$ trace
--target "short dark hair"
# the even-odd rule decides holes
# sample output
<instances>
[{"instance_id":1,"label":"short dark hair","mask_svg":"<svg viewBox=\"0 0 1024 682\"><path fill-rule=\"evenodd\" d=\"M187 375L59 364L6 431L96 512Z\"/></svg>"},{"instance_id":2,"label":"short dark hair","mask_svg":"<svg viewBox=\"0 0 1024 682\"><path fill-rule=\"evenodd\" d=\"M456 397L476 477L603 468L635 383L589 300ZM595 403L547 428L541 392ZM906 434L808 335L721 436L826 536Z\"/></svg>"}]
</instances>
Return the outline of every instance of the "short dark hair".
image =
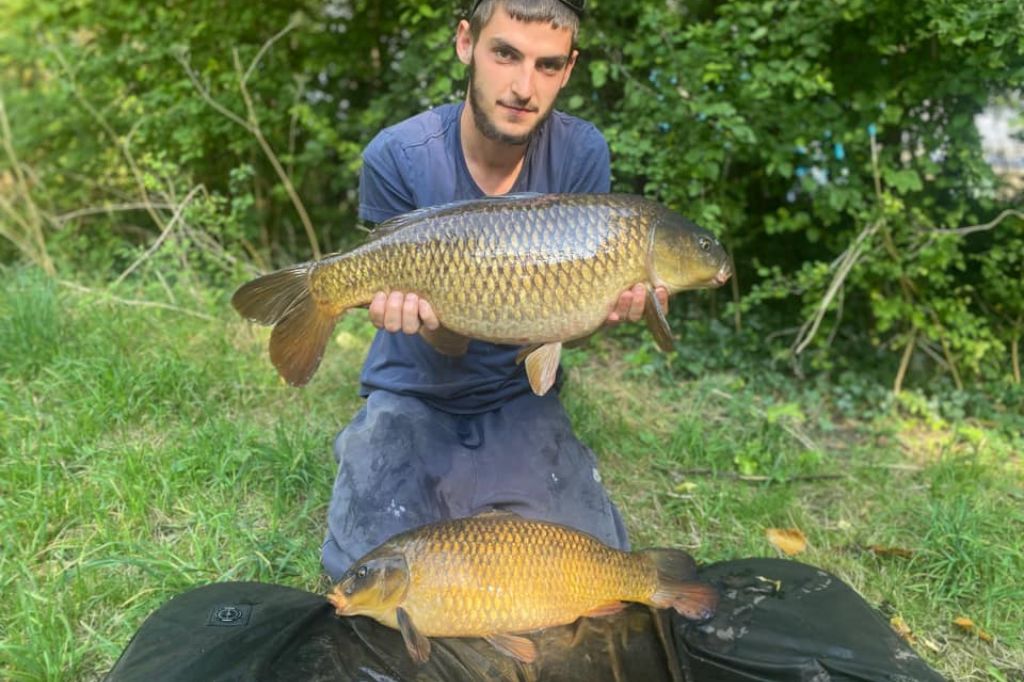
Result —
<instances>
[{"instance_id":1,"label":"short dark hair","mask_svg":"<svg viewBox=\"0 0 1024 682\"><path fill-rule=\"evenodd\" d=\"M469 19L471 36L476 41L485 25L490 21L496 8L502 6L514 20L526 22L548 22L556 29L569 28L572 34L572 43L575 47L580 17L576 12L560 0L479 0Z\"/></svg>"}]
</instances>

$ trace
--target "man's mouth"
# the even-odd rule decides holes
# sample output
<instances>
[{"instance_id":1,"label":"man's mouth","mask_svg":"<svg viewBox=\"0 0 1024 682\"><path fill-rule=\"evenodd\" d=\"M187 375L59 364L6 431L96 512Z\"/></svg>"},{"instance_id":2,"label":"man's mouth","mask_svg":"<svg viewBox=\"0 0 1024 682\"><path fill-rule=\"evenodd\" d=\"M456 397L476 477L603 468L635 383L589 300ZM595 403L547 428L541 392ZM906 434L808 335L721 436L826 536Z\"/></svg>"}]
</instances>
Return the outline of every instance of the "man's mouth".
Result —
<instances>
[{"instance_id":1,"label":"man's mouth","mask_svg":"<svg viewBox=\"0 0 1024 682\"><path fill-rule=\"evenodd\" d=\"M520 114L524 114L537 113L538 109L536 107L524 106L520 106L499 101L497 104L502 107L512 112Z\"/></svg>"}]
</instances>

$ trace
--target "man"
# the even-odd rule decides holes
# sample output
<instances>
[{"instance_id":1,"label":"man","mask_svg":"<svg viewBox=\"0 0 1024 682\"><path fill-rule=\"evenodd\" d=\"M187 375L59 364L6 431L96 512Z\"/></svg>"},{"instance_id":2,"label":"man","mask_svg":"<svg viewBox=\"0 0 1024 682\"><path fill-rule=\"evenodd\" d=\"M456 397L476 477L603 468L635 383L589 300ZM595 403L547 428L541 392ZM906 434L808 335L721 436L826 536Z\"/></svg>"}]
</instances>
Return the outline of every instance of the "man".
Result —
<instances>
[{"instance_id":1,"label":"man","mask_svg":"<svg viewBox=\"0 0 1024 682\"><path fill-rule=\"evenodd\" d=\"M367 404L337 437L333 448L340 465L328 513L328 530L321 557L326 570L335 580L357 559L395 533L434 521L500 508L561 523L589 532L612 546L628 549L628 538L619 513L602 486L593 453L576 439L555 390L540 398L531 392L524 370L514 362L519 348L472 341L465 357L443 357L417 335L421 328L436 329L439 323L428 302L409 292L379 292L370 306L370 318L379 329L361 374L361 392ZM593 125L554 110L555 98L570 78L578 53L574 46L583 0L477 0L469 20L458 23L455 50L469 72L466 101L429 110L383 131L365 148L360 186L360 217L374 223L417 208L514 192L608 192L611 184L608 145ZM608 323L642 318L644 289L639 285L621 294Z\"/></svg>"}]
</instances>

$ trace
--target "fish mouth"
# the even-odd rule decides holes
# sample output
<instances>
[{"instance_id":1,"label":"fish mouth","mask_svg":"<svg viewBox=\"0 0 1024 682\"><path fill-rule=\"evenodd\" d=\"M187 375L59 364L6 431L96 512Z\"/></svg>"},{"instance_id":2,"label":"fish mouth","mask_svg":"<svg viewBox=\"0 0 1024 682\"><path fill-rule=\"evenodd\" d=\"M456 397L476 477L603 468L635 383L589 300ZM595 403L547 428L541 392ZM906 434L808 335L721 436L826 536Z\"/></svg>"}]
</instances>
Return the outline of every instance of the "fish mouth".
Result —
<instances>
[{"instance_id":1,"label":"fish mouth","mask_svg":"<svg viewBox=\"0 0 1024 682\"><path fill-rule=\"evenodd\" d=\"M336 587L327 594L326 598L335 608L337 615L345 615L349 604L342 591L339 587Z\"/></svg>"},{"instance_id":2,"label":"fish mouth","mask_svg":"<svg viewBox=\"0 0 1024 682\"><path fill-rule=\"evenodd\" d=\"M725 284L729 280L732 275L731 267L727 264L724 264L711 280L716 284L714 285L720 286Z\"/></svg>"}]
</instances>

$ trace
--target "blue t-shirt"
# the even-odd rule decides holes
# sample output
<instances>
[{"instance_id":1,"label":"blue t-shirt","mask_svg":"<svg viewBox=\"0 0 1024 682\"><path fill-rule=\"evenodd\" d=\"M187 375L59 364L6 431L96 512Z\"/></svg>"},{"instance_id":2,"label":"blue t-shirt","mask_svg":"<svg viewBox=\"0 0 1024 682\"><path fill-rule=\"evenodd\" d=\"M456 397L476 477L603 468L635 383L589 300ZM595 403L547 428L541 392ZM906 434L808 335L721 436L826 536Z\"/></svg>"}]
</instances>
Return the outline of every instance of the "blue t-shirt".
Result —
<instances>
[{"instance_id":1,"label":"blue t-shirt","mask_svg":"<svg viewBox=\"0 0 1024 682\"><path fill-rule=\"evenodd\" d=\"M460 119L464 103L439 106L381 131L364 150L359 190L361 219L376 223L415 209L486 196L470 175L460 144ZM440 354L418 335L380 331L373 340L361 377L361 394L365 396L378 389L414 396L439 409L456 414L482 413L494 409L509 399L531 390L523 367L514 363L519 346L500 345L472 340L465 356L454 358ZM601 193L610 191L610 161L607 143L593 124L554 110L529 141L524 164L510 192L575 193Z\"/></svg>"}]
</instances>

